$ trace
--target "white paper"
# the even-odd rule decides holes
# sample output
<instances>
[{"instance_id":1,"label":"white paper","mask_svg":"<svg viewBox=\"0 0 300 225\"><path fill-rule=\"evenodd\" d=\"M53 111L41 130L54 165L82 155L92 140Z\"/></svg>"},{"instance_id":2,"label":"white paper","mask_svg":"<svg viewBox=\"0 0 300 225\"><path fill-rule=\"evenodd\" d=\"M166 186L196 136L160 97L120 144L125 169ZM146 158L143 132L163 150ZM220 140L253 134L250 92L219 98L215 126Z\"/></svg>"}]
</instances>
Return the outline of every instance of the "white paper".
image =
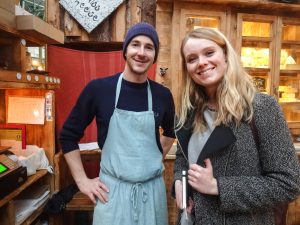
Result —
<instances>
[{"instance_id":1,"label":"white paper","mask_svg":"<svg viewBox=\"0 0 300 225\"><path fill-rule=\"evenodd\" d=\"M44 112L45 106L45 98L35 97L21 97L9 96L8 99L8 105L7 122L9 123L30 124L44 124L45 110Z\"/></svg>"},{"instance_id":2,"label":"white paper","mask_svg":"<svg viewBox=\"0 0 300 225\"><path fill-rule=\"evenodd\" d=\"M96 142L91 142L89 143L80 143L79 146L80 151L89 150L95 150L99 149L98 143Z\"/></svg>"},{"instance_id":3,"label":"white paper","mask_svg":"<svg viewBox=\"0 0 300 225\"><path fill-rule=\"evenodd\" d=\"M35 188L30 190L29 189L25 190L28 192L32 191L32 198L28 197L28 194L23 200L22 198L22 194L19 199L14 200L15 209L16 223L14 224L18 225L22 223L50 197L50 192L48 187L45 191L45 186L41 186L37 187L37 185ZM29 194L30 196L30 193L26 193Z\"/></svg>"}]
</instances>

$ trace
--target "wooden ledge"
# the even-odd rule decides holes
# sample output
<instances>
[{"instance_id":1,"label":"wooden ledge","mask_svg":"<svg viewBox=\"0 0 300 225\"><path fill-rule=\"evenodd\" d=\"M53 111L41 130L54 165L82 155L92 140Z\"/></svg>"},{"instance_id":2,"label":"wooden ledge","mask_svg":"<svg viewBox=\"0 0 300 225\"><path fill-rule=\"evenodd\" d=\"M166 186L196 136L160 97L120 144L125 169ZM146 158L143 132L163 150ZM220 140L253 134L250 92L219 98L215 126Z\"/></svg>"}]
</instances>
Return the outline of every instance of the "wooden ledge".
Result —
<instances>
[{"instance_id":1,"label":"wooden ledge","mask_svg":"<svg viewBox=\"0 0 300 225\"><path fill-rule=\"evenodd\" d=\"M69 211L93 211L95 206L91 200L85 195L81 192L77 192L73 197L73 198L66 206L66 210Z\"/></svg>"},{"instance_id":2,"label":"wooden ledge","mask_svg":"<svg viewBox=\"0 0 300 225\"><path fill-rule=\"evenodd\" d=\"M37 17L33 15L18 15L17 14L16 19L17 30L21 31L21 32L31 36L36 37L36 39L40 40L45 43L50 44L60 44L64 43L64 33L61 31L55 28L51 25Z\"/></svg>"}]
</instances>

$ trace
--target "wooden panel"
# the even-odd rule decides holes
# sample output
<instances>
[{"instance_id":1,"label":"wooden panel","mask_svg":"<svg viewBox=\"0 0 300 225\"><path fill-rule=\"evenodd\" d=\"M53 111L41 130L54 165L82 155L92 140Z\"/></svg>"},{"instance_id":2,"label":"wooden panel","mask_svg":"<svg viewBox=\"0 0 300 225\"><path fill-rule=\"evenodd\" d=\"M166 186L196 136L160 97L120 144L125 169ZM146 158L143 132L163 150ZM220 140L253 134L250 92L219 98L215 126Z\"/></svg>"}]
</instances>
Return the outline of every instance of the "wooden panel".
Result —
<instances>
[{"instance_id":1,"label":"wooden panel","mask_svg":"<svg viewBox=\"0 0 300 225\"><path fill-rule=\"evenodd\" d=\"M286 225L299 225L300 223L300 197L294 201L289 204L287 216L287 221Z\"/></svg>"},{"instance_id":2,"label":"wooden panel","mask_svg":"<svg viewBox=\"0 0 300 225\"><path fill-rule=\"evenodd\" d=\"M1 90L0 88L0 123L5 123L6 119L6 115L5 100L5 90Z\"/></svg>"},{"instance_id":3,"label":"wooden panel","mask_svg":"<svg viewBox=\"0 0 300 225\"><path fill-rule=\"evenodd\" d=\"M65 35L71 37L78 37L82 35L82 31L80 26L72 16L66 11L65 10L64 17L64 23L65 21L64 31Z\"/></svg>"},{"instance_id":4,"label":"wooden panel","mask_svg":"<svg viewBox=\"0 0 300 225\"><path fill-rule=\"evenodd\" d=\"M60 9L59 0L46 0L47 4L47 22L52 25L56 28L59 29L61 28L60 13Z\"/></svg>"},{"instance_id":5,"label":"wooden panel","mask_svg":"<svg viewBox=\"0 0 300 225\"><path fill-rule=\"evenodd\" d=\"M130 19L130 25L136 24L137 23L141 21L141 10L142 6L140 1L139 1L131 0L133 1L129 1L128 7L129 5L129 9L130 15L129 13Z\"/></svg>"},{"instance_id":6,"label":"wooden panel","mask_svg":"<svg viewBox=\"0 0 300 225\"><path fill-rule=\"evenodd\" d=\"M112 32L112 40L110 41L123 42L125 35L125 30L126 24L125 20L126 10L126 6L123 2L117 9L115 13L113 13L112 24L113 31Z\"/></svg>"},{"instance_id":7,"label":"wooden panel","mask_svg":"<svg viewBox=\"0 0 300 225\"><path fill-rule=\"evenodd\" d=\"M157 10L156 14L157 20L156 28L159 36L160 42L160 51L158 56L157 65L156 77L156 81L166 86L171 89L172 82L172 78L175 74L172 74L171 61L171 46L170 44L172 40L172 25L171 27L172 19L172 12L173 4L168 4L162 3L157 5ZM162 77L159 72L160 68L168 68L167 73Z\"/></svg>"},{"instance_id":8,"label":"wooden panel","mask_svg":"<svg viewBox=\"0 0 300 225\"><path fill-rule=\"evenodd\" d=\"M10 37L8 41L6 36L2 36L1 38L0 45L0 69L23 71L25 72L26 65L24 60L26 60L26 48L25 46L21 44L21 39L19 38Z\"/></svg>"},{"instance_id":9,"label":"wooden panel","mask_svg":"<svg viewBox=\"0 0 300 225\"><path fill-rule=\"evenodd\" d=\"M171 189L173 182L173 177L174 159L166 159L164 162L165 170L163 175L166 187L167 197L168 211L169 225L176 225L177 217L177 207L175 199L171 196Z\"/></svg>"},{"instance_id":10,"label":"wooden panel","mask_svg":"<svg viewBox=\"0 0 300 225\"><path fill-rule=\"evenodd\" d=\"M1 225L11 225L15 224L15 208L13 202L14 201L10 201L10 203L9 201L6 207L2 207L1 210L0 217Z\"/></svg>"}]
</instances>

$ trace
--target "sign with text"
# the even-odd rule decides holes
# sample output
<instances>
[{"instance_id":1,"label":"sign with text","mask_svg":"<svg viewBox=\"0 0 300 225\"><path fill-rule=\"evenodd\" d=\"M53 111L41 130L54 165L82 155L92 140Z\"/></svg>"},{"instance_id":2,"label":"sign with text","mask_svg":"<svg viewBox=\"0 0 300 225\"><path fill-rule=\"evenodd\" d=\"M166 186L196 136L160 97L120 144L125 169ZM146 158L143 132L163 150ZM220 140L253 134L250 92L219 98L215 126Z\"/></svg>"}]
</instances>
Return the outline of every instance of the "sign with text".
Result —
<instances>
[{"instance_id":1,"label":"sign with text","mask_svg":"<svg viewBox=\"0 0 300 225\"><path fill-rule=\"evenodd\" d=\"M31 124L44 124L45 110L45 98L41 97L25 97L13 96L9 96L8 99L7 119L7 123Z\"/></svg>"},{"instance_id":2,"label":"sign with text","mask_svg":"<svg viewBox=\"0 0 300 225\"><path fill-rule=\"evenodd\" d=\"M83 26L85 30L89 33L97 26L108 16L125 0L108 0L110 1L104 0L60 0L60 4Z\"/></svg>"}]
</instances>

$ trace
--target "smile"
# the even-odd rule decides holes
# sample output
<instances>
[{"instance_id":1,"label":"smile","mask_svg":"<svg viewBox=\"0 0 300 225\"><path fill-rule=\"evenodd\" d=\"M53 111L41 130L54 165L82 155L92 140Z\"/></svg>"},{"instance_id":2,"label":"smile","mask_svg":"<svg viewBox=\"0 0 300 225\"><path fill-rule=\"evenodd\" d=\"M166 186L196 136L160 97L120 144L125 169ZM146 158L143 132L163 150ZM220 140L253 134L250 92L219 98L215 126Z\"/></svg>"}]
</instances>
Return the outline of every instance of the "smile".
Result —
<instances>
[{"instance_id":1,"label":"smile","mask_svg":"<svg viewBox=\"0 0 300 225\"><path fill-rule=\"evenodd\" d=\"M213 68L210 68L203 70L197 73L199 74L199 75L208 73L209 72L214 69L215 69L215 67L211 67Z\"/></svg>"},{"instance_id":2,"label":"smile","mask_svg":"<svg viewBox=\"0 0 300 225\"><path fill-rule=\"evenodd\" d=\"M140 61L142 60L140 60L134 59L135 62L143 64L148 62L144 60Z\"/></svg>"}]
</instances>

